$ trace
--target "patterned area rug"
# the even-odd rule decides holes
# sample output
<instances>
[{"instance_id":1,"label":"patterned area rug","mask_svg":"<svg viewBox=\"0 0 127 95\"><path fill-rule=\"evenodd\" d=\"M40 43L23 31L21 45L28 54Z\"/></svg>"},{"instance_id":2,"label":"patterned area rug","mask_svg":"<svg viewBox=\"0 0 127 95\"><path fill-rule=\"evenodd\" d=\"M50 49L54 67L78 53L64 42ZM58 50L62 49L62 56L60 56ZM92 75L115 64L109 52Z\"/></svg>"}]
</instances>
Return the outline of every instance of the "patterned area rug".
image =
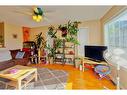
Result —
<instances>
[{"instance_id":1,"label":"patterned area rug","mask_svg":"<svg viewBox=\"0 0 127 95\"><path fill-rule=\"evenodd\" d=\"M41 90L45 90L48 89L46 90L50 89L48 90L55 89L64 89L66 85L68 76L68 73L66 71L62 70L56 70L45 68L37 68L38 72L38 80L37 82L31 81L27 86L27 87L21 89L28 90L39 90L43 89ZM5 85L1 83L0 84L0 89L5 89ZM8 87L8 89L15 89L12 87Z\"/></svg>"}]
</instances>

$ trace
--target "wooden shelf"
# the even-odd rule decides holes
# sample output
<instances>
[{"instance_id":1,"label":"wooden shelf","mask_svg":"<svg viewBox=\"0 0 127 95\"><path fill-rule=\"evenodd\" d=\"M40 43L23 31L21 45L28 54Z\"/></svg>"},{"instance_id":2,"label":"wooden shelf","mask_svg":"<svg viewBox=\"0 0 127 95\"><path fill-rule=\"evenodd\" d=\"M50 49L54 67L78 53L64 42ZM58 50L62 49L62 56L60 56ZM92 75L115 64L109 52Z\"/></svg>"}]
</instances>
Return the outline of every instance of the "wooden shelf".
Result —
<instances>
[{"instance_id":1,"label":"wooden shelf","mask_svg":"<svg viewBox=\"0 0 127 95\"><path fill-rule=\"evenodd\" d=\"M65 54L63 53L54 53L57 54Z\"/></svg>"},{"instance_id":2,"label":"wooden shelf","mask_svg":"<svg viewBox=\"0 0 127 95\"><path fill-rule=\"evenodd\" d=\"M75 54L64 53L66 54L64 55L74 55L75 57Z\"/></svg>"},{"instance_id":3,"label":"wooden shelf","mask_svg":"<svg viewBox=\"0 0 127 95\"><path fill-rule=\"evenodd\" d=\"M61 49L61 52L60 53L58 53L57 52L55 54L56 55L56 59L54 60L54 62L62 62L62 64L64 64L70 62L71 65L72 63L75 64L75 45L74 44L69 44L70 46L66 45L69 42L65 40L62 40L62 42L63 43L62 46L60 48L58 48L58 50ZM74 54L71 54L66 51L69 50L69 49L74 52ZM62 58L57 58L58 56L57 55L63 55ZM70 58L68 58L66 56L71 56ZM71 60L71 61L68 61L68 60ZM70 41L69 43L71 43ZM54 42L55 42L55 41ZM62 52L62 53L61 52ZM56 60L57 59L57 60Z\"/></svg>"}]
</instances>

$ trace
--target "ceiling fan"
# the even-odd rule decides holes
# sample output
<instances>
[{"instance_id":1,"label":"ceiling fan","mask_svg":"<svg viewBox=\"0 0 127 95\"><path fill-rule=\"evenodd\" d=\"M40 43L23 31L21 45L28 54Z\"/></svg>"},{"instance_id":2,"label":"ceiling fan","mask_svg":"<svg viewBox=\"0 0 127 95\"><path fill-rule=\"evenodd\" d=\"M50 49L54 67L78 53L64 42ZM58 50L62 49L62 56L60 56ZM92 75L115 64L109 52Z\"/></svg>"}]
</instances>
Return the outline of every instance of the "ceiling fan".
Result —
<instances>
[{"instance_id":1,"label":"ceiling fan","mask_svg":"<svg viewBox=\"0 0 127 95\"><path fill-rule=\"evenodd\" d=\"M34 7L32 8L28 11L18 11L16 10L13 12L18 13L31 16L31 17L34 21L38 22L45 21L43 20L49 21L47 17L46 16L47 13L51 13L53 11L44 11L43 8L39 7Z\"/></svg>"}]
</instances>

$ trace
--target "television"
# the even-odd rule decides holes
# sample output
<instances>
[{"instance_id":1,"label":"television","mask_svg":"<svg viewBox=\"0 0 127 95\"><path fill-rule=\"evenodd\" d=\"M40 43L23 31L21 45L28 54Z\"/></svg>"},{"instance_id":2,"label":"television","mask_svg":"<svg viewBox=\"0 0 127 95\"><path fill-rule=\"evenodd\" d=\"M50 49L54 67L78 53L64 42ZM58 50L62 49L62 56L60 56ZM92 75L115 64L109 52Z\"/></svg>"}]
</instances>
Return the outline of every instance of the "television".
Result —
<instances>
[{"instance_id":1,"label":"television","mask_svg":"<svg viewBox=\"0 0 127 95\"><path fill-rule=\"evenodd\" d=\"M103 54L103 53L107 48L107 46L90 46L86 45L85 48L85 57L87 57L92 60L97 61L104 61Z\"/></svg>"}]
</instances>

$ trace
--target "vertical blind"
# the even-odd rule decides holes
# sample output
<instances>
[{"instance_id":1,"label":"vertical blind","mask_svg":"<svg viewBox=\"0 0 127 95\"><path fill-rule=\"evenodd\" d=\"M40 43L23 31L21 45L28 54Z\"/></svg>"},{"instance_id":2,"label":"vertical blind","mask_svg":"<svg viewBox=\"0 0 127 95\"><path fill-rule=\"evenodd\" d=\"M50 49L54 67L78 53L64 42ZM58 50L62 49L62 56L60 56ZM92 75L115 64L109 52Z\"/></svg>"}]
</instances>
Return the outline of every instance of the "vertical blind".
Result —
<instances>
[{"instance_id":1,"label":"vertical blind","mask_svg":"<svg viewBox=\"0 0 127 95\"><path fill-rule=\"evenodd\" d=\"M127 11L123 13L122 13L118 16L107 23L106 23L104 27L105 29L105 44L110 48L121 48L127 51Z\"/></svg>"}]
</instances>

